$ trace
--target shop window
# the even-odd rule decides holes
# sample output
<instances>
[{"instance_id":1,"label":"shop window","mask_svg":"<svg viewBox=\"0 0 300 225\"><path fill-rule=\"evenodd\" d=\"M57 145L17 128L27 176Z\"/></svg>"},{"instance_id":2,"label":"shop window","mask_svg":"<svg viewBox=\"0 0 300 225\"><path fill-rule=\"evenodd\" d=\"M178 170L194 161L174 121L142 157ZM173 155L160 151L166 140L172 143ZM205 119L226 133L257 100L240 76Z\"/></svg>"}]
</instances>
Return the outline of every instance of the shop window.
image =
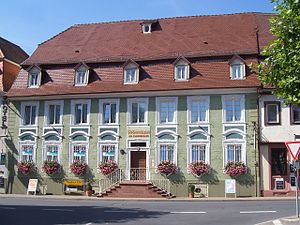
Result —
<instances>
[{"instance_id":1,"label":"shop window","mask_svg":"<svg viewBox=\"0 0 300 225\"><path fill-rule=\"evenodd\" d=\"M272 176L286 176L287 174L287 150L284 148L280 149L272 149L271 158L271 164Z\"/></svg>"}]
</instances>

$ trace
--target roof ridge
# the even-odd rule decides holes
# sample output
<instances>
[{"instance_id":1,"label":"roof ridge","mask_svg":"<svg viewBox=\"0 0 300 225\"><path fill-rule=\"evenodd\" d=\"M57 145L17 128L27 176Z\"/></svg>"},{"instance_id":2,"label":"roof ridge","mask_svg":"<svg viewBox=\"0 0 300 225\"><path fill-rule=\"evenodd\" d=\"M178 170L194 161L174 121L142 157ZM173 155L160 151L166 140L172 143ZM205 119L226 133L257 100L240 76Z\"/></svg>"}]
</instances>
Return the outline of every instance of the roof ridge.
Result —
<instances>
[{"instance_id":1,"label":"roof ridge","mask_svg":"<svg viewBox=\"0 0 300 225\"><path fill-rule=\"evenodd\" d=\"M261 14L272 15L277 13L256 12L240 12L238 13L217 14L199 15L183 16L165 17L157 18L153 18L151 19L159 20L178 19L191 18L204 17L208 17L227 16L244 14ZM83 23L75 24L71 27L85 26L90 25L105 24L109 24L125 22L136 22L141 21L148 20L150 19L131 19L133 20L127 19L129 20L123 20L107 21L101 22L87 23Z\"/></svg>"}]
</instances>

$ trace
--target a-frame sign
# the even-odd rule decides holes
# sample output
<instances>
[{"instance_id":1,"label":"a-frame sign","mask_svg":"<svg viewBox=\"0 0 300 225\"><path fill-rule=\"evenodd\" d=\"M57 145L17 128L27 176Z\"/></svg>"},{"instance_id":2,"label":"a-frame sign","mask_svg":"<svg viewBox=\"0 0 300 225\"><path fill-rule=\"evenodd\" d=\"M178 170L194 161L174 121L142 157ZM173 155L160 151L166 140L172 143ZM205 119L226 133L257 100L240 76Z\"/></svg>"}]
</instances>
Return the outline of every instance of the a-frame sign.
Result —
<instances>
[{"instance_id":1,"label":"a-frame sign","mask_svg":"<svg viewBox=\"0 0 300 225\"><path fill-rule=\"evenodd\" d=\"M298 160L298 157L300 153L300 141L296 142L285 142L285 144L290 153L293 158L294 161Z\"/></svg>"}]
</instances>

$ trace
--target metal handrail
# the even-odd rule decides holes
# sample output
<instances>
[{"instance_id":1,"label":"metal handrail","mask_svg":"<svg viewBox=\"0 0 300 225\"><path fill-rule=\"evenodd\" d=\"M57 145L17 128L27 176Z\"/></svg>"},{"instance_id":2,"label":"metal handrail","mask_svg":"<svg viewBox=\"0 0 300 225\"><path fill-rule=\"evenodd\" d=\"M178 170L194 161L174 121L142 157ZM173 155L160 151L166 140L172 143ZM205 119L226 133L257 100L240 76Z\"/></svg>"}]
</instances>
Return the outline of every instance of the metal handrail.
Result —
<instances>
[{"instance_id":1,"label":"metal handrail","mask_svg":"<svg viewBox=\"0 0 300 225\"><path fill-rule=\"evenodd\" d=\"M171 193L171 185L170 180L166 179L158 179L156 180L151 180L151 183L157 187L158 187L164 191L166 192L166 194L170 195Z\"/></svg>"},{"instance_id":2,"label":"metal handrail","mask_svg":"<svg viewBox=\"0 0 300 225\"><path fill-rule=\"evenodd\" d=\"M116 170L110 174L105 177L107 178L100 179L99 182L99 193L102 193L106 191L115 185L116 185L122 182L122 179L123 181L125 177L123 172L122 169L118 169Z\"/></svg>"}]
</instances>

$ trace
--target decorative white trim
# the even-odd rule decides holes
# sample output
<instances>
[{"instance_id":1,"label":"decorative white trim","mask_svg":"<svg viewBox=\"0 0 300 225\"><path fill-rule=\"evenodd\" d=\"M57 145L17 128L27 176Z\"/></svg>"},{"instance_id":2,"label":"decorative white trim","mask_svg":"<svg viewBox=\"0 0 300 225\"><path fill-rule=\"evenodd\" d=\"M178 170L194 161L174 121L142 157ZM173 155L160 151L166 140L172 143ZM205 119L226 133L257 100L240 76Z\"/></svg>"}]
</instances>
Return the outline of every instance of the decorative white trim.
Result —
<instances>
[{"instance_id":1,"label":"decorative white trim","mask_svg":"<svg viewBox=\"0 0 300 225\"><path fill-rule=\"evenodd\" d=\"M116 141L99 141L98 143L97 160L97 167L102 161L102 146L105 145L114 145L115 147L115 153L114 160L117 164L118 162L118 153L119 149L118 146L118 142Z\"/></svg>"},{"instance_id":2,"label":"decorative white trim","mask_svg":"<svg viewBox=\"0 0 300 225\"><path fill-rule=\"evenodd\" d=\"M231 124L244 123L245 121L245 95L222 95L222 122L224 123ZM232 120L234 121L226 121L226 101L229 100L233 100L231 101L238 100L240 101L241 111L241 119L238 121ZM235 111L234 113L233 111L233 117L234 115ZM233 105L234 107L234 104Z\"/></svg>"},{"instance_id":3,"label":"decorative white trim","mask_svg":"<svg viewBox=\"0 0 300 225\"><path fill-rule=\"evenodd\" d=\"M246 141L234 139L235 140L231 140L223 141L223 168L226 165L227 161L228 161L226 152L227 150L227 146L230 145L241 145L241 157L242 163L243 161L246 165Z\"/></svg>"},{"instance_id":4,"label":"decorative white trim","mask_svg":"<svg viewBox=\"0 0 300 225\"><path fill-rule=\"evenodd\" d=\"M127 151L126 163L127 179L130 180L130 176L131 162L131 152L138 151L145 151L146 153L146 180L150 180L150 148L143 148L139 149L135 148L128 148Z\"/></svg>"},{"instance_id":5,"label":"decorative white trim","mask_svg":"<svg viewBox=\"0 0 300 225\"><path fill-rule=\"evenodd\" d=\"M74 154L73 149L74 145L85 145L86 147L86 159L85 161L87 165L89 161L88 159L89 159L88 155L89 157L89 141L70 141L69 146L69 165L71 165L73 161Z\"/></svg>"},{"instance_id":6,"label":"decorative white trim","mask_svg":"<svg viewBox=\"0 0 300 225\"><path fill-rule=\"evenodd\" d=\"M127 124L130 125L147 125L148 123L148 105L149 99L147 98L130 98L128 99L127 100ZM144 118L144 122L140 122L134 123L131 122L132 108L132 104L135 103L144 103L145 105L145 111Z\"/></svg>"},{"instance_id":7,"label":"decorative white trim","mask_svg":"<svg viewBox=\"0 0 300 225\"><path fill-rule=\"evenodd\" d=\"M99 99L99 125L103 125L108 126L114 125L114 126L119 124L119 111L120 103L120 99ZM105 103L114 104L116 104L116 122L114 123L104 123L103 118L103 114L104 114L103 110L103 106Z\"/></svg>"},{"instance_id":8,"label":"decorative white trim","mask_svg":"<svg viewBox=\"0 0 300 225\"><path fill-rule=\"evenodd\" d=\"M210 96L187 96L187 118L188 124L208 124L210 120L209 118L210 100ZM191 121L192 103L195 101L200 102L204 102L205 104L206 110L205 121L191 122Z\"/></svg>"},{"instance_id":9,"label":"decorative white trim","mask_svg":"<svg viewBox=\"0 0 300 225\"><path fill-rule=\"evenodd\" d=\"M159 125L164 124L168 125L173 124L174 126L177 122L177 118L178 102L178 97L156 97L156 124ZM160 108L160 104L163 102L171 102L175 104L174 118L173 121L169 122L168 120L166 123L160 123L160 113L161 109Z\"/></svg>"},{"instance_id":10,"label":"decorative white trim","mask_svg":"<svg viewBox=\"0 0 300 225\"><path fill-rule=\"evenodd\" d=\"M61 163L61 158L62 146L62 142L58 141L43 141L43 148L42 155L42 159L43 163L45 161L47 156L45 155L47 155L46 146L49 145L55 146L56 144L58 147L58 163Z\"/></svg>"},{"instance_id":11,"label":"decorative white trim","mask_svg":"<svg viewBox=\"0 0 300 225\"><path fill-rule=\"evenodd\" d=\"M63 122L63 114L64 100L55 100L51 101L47 101L45 102L44 113L44 125L47 126L62 126ZM49 106L51 105L60 105L60 123L58 124L50 124L48 123L49 113Z\"/></svg>"},{"instance_id":12,"label":"decorative white trim","mask_svg":"<svg viewBox=\"0 0 300 225\"><path fill-rule=\"evenodd\" d=\"M80 99L76 100L71 100L71 110L70 123L73 127L74 126L89 125L90 123L90 116L91 100L89 99ZM87 104L87 122L85 123L75 124L75 105L77 104Z\"/></svg>"}]
</instances>

